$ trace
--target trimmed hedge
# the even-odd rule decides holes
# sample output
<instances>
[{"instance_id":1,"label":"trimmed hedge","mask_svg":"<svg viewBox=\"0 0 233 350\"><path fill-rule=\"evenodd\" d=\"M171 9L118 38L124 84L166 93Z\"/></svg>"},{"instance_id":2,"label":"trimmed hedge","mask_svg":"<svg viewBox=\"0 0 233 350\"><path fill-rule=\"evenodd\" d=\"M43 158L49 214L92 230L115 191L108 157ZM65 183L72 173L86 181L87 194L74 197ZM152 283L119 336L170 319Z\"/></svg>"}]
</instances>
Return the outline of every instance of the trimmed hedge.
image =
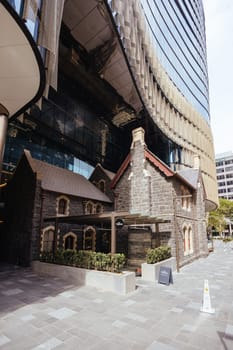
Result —
<instances>
[{"instance_id":1,"label":"trimmed hedge","mask_svg":"<svg viewBox=\"0 0 233 350\"><path fill-rule=\"evenodd\" d=\"M232 237L226 237L221 240L225 243L230 242L233 240Z\"/></svg>"},{"instance_id":2,"label":"trimmed hedge","mask_svg":"<svg viewBox=\"0 0 233 350\"><path fill-rule=\"evenodd\" d=\"M148 249L147 251L146 258L146 262L149 264L153 264L163 260L167 259L171 257L171 248L167 246L162 246L152 249Z\"/></svg>"},{"instance_id":3,"label":"trimmed hedge","mask_svg":"<svg viewBox=\"0 0 233 350\"><path fill-rule=\"evenodd\" d=\"M66 250L58 250L54 255L50 252L45 252L41 253L40 257L40 261L50 263L54 263L56 264L72 266L89 269L93 269L103 271L115 272L119 273L126 263L126 259L124 254L110 254L112 253L107 254L98 252L89 251L85 251L81 250L77 252L73 250L68 249Z\"/></svg>"}]
</instances>

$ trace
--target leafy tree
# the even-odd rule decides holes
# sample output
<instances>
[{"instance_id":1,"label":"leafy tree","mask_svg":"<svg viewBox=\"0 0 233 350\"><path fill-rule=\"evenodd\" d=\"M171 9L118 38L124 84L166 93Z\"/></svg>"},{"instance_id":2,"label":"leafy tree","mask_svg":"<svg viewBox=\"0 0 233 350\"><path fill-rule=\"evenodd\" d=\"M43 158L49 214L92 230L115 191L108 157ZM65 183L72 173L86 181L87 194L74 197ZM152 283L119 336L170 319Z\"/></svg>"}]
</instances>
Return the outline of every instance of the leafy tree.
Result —
<instances>
[{"instance_id":1,"label":"leafy tree","mask_svg":"<svg viewBox=\"0 0 233 350\"><path fill-rule=\"evenodd\" d=\"M226 223L226 219L228 219L233 220L233 202L226 199L220 198L219 201L219 206L215 211L211 211L209 214L208 219L208 232L211 232L212 228L221 233L225 229Z\"/></svg>"}]
</instances>

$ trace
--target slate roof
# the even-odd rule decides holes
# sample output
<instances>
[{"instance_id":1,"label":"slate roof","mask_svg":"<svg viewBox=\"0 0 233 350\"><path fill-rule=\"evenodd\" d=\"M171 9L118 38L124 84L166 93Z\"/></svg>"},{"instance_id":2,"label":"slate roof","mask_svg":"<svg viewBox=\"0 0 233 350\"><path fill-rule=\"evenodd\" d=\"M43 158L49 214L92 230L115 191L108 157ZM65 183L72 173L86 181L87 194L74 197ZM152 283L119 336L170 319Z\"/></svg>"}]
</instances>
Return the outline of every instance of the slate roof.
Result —
<instances>
[{"instance_id":1,"label":"slate roof","mask_svg":"<svg viewBox=\"0 0 233 350\"><path fill-rule=\"evenodd\" d=\"M83 176L79 174L70 171L47 163L36 159L31 157L30 151L25 150L24 153L32 169L37 175L37 177L41 179L43 189L64 194L95 200L103 202L112 203L108 196L101 191Z\"/></svg>"},{"instance_id":2,"label":"slate roof","mask_svg":"<svg viewBox=\"0 0 233 350\"><path fill-rule=\"evenodd\" d=\"M98 163L90 176L89 179L91 179L97 168L99 168L103 171L101 172L104 172L107 176L111 181L115 176L116 175L115 173L110 171L110 170L105 169L100 163Z\"/></svg>"},{"instance_id":3,"label":"slate roof","mask_svg":"<svg viewBox=\"0 0 233 350\"><path fill-rule=\"evenodd\" d=\"M197 189L197 187L199 179L199 169L189 168L185 169L183 169L177 172L177 174L183 178L195 189Z\"/></svg>"}]
</instances>

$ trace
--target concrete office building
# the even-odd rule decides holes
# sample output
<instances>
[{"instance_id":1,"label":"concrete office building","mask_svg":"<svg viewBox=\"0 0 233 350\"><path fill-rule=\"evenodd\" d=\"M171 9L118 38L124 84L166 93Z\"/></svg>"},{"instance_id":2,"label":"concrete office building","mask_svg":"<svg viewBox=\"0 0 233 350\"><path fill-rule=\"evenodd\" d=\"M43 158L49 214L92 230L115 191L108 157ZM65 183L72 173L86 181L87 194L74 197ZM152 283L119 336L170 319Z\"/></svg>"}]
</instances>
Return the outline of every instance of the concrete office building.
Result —
<instances>
[{"instance_id":1,"label":"concrete office building","mask_svg":"<svg viewBox=\"0 0 233 350\"><path fill-rule=\"evenodd\" d=\"M216 162L217 181L218 187L218 194L219 198L224 198L229 200L233 200L233 155L232 151L228 151L230 152L220 153L222 154L217 154L215 158Z\"/></svg>"}]
</instances>

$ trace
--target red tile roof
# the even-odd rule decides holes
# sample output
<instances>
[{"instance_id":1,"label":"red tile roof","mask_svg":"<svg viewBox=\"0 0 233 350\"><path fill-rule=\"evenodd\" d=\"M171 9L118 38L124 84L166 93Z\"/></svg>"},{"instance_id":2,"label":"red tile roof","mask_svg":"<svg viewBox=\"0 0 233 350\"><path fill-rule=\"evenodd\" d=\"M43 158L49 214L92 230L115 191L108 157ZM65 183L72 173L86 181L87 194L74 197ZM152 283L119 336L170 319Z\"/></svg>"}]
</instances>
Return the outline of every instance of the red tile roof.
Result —
<instances>
[{"instance_id":1,"label":"red tile roof","mask_svg":"<svg viewBox=\"0 0 233 350\"><path fill-rule=\"evenodd\" d=\"M145 158L147 159L162 172L163 172L165 176L170 177L174 176L175 174L175 172L174 172L164 163L151 152L147 149L145 149Z\"/></svg>"},{"instance_id":2,"label":"red tile roof","mask_svg":"<svg viewBox=\"0 0 233 350\"><path fill-rule=\"evenodd\" d=\"M118 170L116 174L111 183L111 188L113 189L116 185L119 180L127 168L130 162L131 158L131 154L129 153L125 159L121 166Z\"/></svg>"}]
</instances>

